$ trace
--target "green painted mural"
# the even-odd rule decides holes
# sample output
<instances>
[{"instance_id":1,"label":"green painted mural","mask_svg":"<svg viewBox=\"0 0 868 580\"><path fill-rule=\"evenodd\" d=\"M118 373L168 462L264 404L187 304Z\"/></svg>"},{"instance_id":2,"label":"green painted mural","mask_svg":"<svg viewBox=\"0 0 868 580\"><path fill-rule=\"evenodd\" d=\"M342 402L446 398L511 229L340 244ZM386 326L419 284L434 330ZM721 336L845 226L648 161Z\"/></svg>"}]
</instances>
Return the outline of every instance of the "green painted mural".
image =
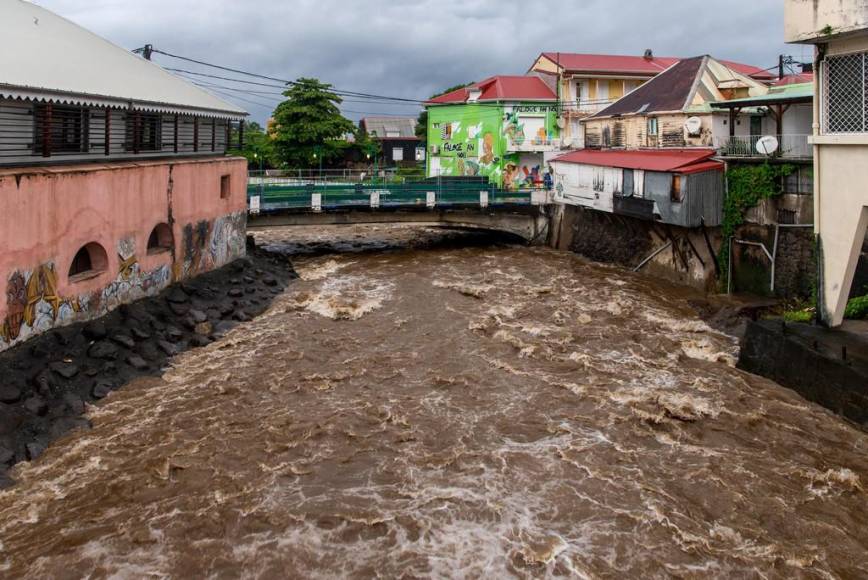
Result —
<instances>
[{"instance_id":1,"label":"green painted mural","mask_svg":"<svg viewBox=\"0 0 868 580\"><path fill-rule=\"evenodd\" d=\"M499 187L514 189L538 186L542 183L543 163L543 151L553 150L559 137L557 106L547 103L522 102L511 104L489 103L472 103L429 106L427 135L428 151L427 176L483 176Z\"/></svg>"}]
</instances>

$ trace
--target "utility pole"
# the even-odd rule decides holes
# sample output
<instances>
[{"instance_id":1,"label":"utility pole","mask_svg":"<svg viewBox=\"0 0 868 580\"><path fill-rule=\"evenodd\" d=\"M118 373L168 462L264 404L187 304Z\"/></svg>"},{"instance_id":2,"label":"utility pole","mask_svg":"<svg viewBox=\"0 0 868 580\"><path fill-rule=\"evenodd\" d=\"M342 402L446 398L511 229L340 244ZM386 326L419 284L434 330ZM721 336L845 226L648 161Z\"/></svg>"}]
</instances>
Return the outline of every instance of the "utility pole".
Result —
<instances>
[{"instance_id":1,"label":"utility pole","mask_svg":"<svg viewBox=\"0 0 868 580\"><path fill-rule=\"evenodd\" d=\"M143 56L145 59L150 61L153 51L153 45L151 44L146 44L143 48L142 52Z\"/></svg>"},{"instance_id":2,"label":"utility pole","mask_svg":"<svg viewBox=\"0 0 868 580\"><path fill-rule=\"evenodd\" d=\"M783 79L784 75L784 61L785 55L781 54L779 56L779 79Z\"/></svg>"}]
</instances>

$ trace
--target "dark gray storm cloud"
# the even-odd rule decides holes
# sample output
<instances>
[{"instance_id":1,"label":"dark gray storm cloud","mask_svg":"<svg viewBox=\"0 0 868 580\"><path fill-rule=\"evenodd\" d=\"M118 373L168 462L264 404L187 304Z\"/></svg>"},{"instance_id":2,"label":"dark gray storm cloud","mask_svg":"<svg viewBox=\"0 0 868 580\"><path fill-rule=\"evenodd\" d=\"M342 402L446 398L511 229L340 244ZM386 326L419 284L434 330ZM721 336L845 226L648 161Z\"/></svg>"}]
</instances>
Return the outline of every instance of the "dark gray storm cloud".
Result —
<instances>
[{"instance_id":1,"label":"dark gray storm cloud","mask_svg":"<svg viewBox=\"0 0 868 580\"><path fill-rule=\"evenodd\" d=\"M806 48L783 45L783 0L729 0L719 4L689 0L564 0L560 1L476 0L259 0L255 2L226 0L39 0L38 3L129 49L149 43L166 51L280 78L317 77L345 90L421 99L445 87L498 74L524 74L541 51L641 54L648 47L661 56L691 56L702 54L754 64L763 68L773 66L782 52L810 61ZM269 94L248 94L216 89L232 96L259 121L268 117L278 96ZM356 119L366 113L416 114L417 107L354 102L343 104L348 117ZM207 70L160 56L154 58L162 65L201 71ZM262 87L257 90L267 93L275 89Z\"/></svg>"}]
</instances>

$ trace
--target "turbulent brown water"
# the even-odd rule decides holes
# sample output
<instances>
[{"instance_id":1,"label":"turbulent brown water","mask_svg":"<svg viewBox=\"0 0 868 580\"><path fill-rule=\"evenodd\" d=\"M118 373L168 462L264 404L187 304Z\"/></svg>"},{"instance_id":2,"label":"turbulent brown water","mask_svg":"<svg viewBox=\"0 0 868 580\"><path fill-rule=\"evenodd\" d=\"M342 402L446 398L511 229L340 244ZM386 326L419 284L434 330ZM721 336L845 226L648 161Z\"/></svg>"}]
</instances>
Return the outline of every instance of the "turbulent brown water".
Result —
<instances>
[{"instance_id":1,"label":"turbulent brown water","mask_svg":"<svg viewBox=\"0 0 868 580\"><path fill-rule=\"evenodd\" d=\"M434 247L294 257L300 277L263 317L243 325L209 347L182 355L162 378L133 383L89 411L95 428L58 440L35 462L17 467L18 485L0 493L0 576L11 577L420 577L778 577L855 578L868 576L868 435L788 390L733 368L737 342L708 328L686 304L687 291L550 250L512 246ZM312 245L280 244L300 231L268 232L261 239L297 252L343 236L345 249L363 245L359 229L307 235ZM399 240L408 231L375 229L371 235Z\"/></svg>"}]
</instances>

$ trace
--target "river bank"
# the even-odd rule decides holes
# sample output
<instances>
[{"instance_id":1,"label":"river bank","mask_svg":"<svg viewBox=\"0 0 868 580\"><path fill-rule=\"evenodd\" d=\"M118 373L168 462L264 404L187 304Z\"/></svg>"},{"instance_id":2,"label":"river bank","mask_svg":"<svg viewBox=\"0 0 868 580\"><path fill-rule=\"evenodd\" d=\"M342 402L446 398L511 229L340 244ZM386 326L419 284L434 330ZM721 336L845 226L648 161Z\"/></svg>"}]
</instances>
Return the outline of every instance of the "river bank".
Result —
<instances>
[{"instance_id":1,"label":"river bank","mask_svg":"<svg viewBox=\"0 0 868 580\"><path fill-rule=\"evenodd\" d=\"M286 257L250 246L248 257L187 282L173 285L159 295L125 305L97 320L52 330L0 355L0 487L12 483L6 473L7 469L18 462L36 459L51 442L75 429L88 427L87 407L137 378L160 375L177 355L189 349L207 346L239 323L260 315L296 275Z\"/></svg>"}]
</instances>

